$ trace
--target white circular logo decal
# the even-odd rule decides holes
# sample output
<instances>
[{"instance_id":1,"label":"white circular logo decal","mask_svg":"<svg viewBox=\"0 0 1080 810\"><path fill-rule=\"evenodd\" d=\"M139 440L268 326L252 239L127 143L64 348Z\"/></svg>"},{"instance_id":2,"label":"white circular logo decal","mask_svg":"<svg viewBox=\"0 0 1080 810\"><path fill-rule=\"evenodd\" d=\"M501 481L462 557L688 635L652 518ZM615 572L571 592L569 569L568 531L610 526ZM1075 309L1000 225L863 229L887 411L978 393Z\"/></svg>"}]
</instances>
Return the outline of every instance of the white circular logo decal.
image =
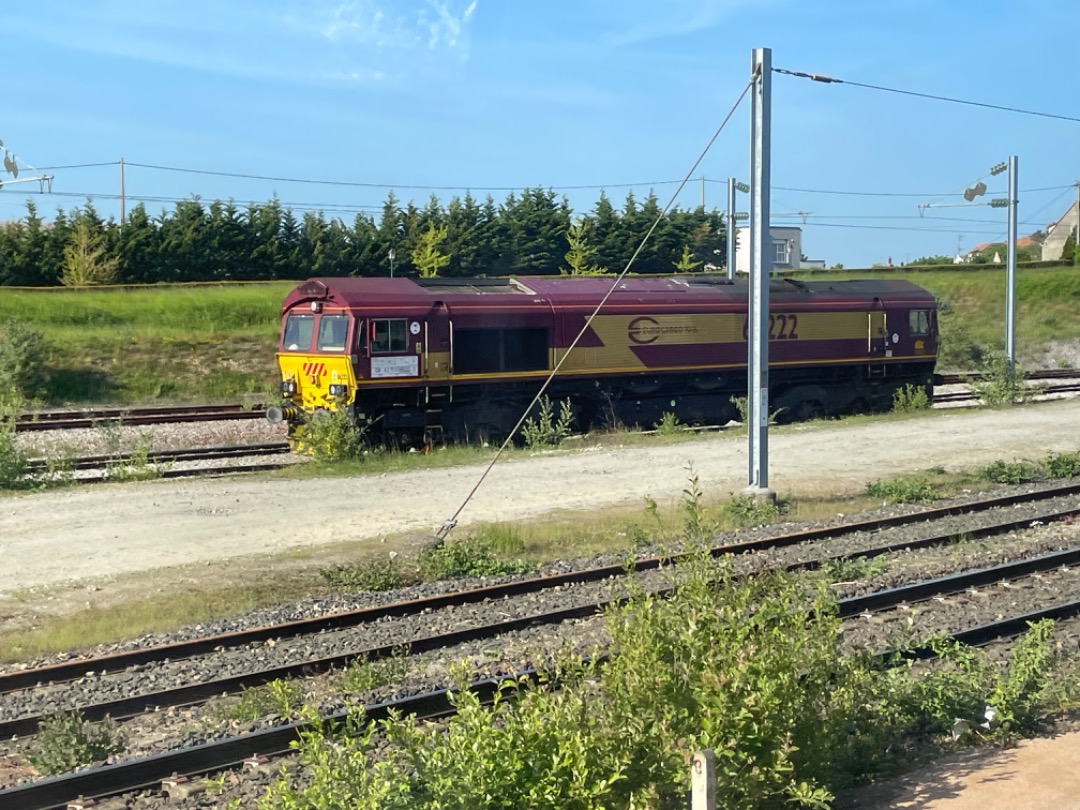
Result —
<instances>
[{"instance_id":1,"label":"white circular logo decal","mask_svg":"<svg viewBox=\"0 0 1080 810\"><path fill-rule=\"evenodd\" d=\"M412 322L410 325L410 331L413 336L419 334L421 327L419 322Z\"/></svg>"}]
</instances>

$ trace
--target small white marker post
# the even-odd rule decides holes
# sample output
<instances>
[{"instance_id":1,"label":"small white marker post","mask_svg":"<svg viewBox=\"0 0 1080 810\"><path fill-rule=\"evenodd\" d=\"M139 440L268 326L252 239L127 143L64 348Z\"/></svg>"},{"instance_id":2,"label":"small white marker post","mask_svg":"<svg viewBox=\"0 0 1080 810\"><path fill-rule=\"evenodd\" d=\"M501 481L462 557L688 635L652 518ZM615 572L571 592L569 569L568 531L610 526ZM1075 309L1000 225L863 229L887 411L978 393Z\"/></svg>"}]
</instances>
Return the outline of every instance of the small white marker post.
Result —
<instances>
[{"instance_id":1,"label":"small white marker post","mask_svg":"<svg viewBox=\"0 0 1080 810\"><path fill-rule=\"evenodd\" d=\"M716 810L715 752L709 750L703 750L694 754L691 760L691 785L692 797L691 810Z\"/></svg>"}]
</instances>

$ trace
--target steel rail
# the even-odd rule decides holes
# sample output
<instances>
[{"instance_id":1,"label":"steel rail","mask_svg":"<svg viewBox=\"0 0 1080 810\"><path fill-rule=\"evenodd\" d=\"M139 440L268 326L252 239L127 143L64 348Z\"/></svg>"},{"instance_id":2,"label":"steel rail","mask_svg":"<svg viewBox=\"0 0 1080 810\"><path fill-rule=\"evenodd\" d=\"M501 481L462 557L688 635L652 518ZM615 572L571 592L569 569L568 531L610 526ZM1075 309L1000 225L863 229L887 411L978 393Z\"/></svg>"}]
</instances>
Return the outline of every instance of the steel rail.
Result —
<instances>
[{"instance_id":1,"label":"steel rail","mask_svg":"<svg viewBox=\"0 0 1080 810\"><path fill-rule=\"evenodd\" d=\"M189 461L210 460L226 458L275 455L289 452L290 448L286 441L260 444L177 449L169 449L149 452L144 455L128 453L96 455L71 459L67 466L73 470L84 470L106 468L113 466L121 466L135 462L142 464L162 464ZM33 459L28 462L28 472L39 473L47 471L49 462L44 459Z\"/></svg>"},{"instance_id":2,"label":"steel rail","mask_svg":"<svg viewBox=\"0 0 1080 810\"><path fill-rule=\"evenodd\" d=\"M148 425L181 422L191 422L265 419L262 405L253 409L237 404L164 407L131 408L46 412L23 415L15 420L16 432L92 428L104 423L119 422L125 425Z\"/></svg>"},{"instance_id":3,"label":"steel rail","mask_svg":"<svg viewBox=\"0 0 1080 810\"><path fill-rule=\"evenodd\" d=\"M288 724L151 756L63 775L0 790L0 806L12 810L47 810L68 805L78 797L102 798L153 787L181 775L188 778L256 761L260 757L279 756L291 751L293 742L313 726L307 722ZM950 636L963 644L978 645L1024 632L1030 624L1045 619L1063 620L1080 616L1080 601L1073 601L955 632ZM418 719L434 719L452 714L454 710L451 699L454 689L439 689L406 698L365 706L365 718L372 721L384 720L392 715L415 715ZM536 669L525 669L502 676L474 681L469 688L487 702L503 685L525 678L534 681L542 676ZM971 587L970 581L998 581L992 577L1004 566L995 567L930 581L936 583L952 582L946 587L955 590ZM840 600L842 613L857 615L866 603L866 596ZM336 712L323 718L323 722L334 724L346 721L347 712ZM932 656L932 651L923 646L913 653L924 658ZM887 651L878 653L879 659L886 660L895 653ZM931 587L928 582L914 584L910 589ZM1074 561L1080 556L1080 550L1069 551ZM1062 557L1058 555L1044 555L1043 561ZM891 589L895 597L904 589Z\"/></svg>"},{"instance_id":4,"label":"steel rail","mask_svg":"<svg viewBox=\"0 0 1080 810\"><path fill-rule=\"evenodd\" d=\"M84 677L88 672L106 673L122 671L132 666L209 654L221 647L240 647L248 644L354 627L379 620L419 614L426 610L434 610L531 593L560 586L590 582L625 575L626 566L610 565L517 580L272 625L265 625L232 633L217 634L168 644L89 658L76 659L36 668L0 674L0 694ZM774 548L780 548L847 534L864 533L1044 500L1080 494L1080 480L1073 481L1034 492L1018 493L918 511L907 514L878 517L715 546L710 552L715 556L734 555ZM635 562L631 569L638 572L652 570L684 558L685 554L644 558ZM1017 524L1024 524L1035 518L1029 516Z\"/></svg>"},{"instance_id":5,"label":"steel rail","mask_svg":"<svg viewBox=\"0 0 1080 810\"><path fill-rule=\"evenodd\" d=\"M532 626L554 624L591 616L622 599L615 598L597 603L548 611L398 643L347 652L224 678L200 682L162 691L79 707L85 719L95 721L107 717L124 718L170 706L184 706L280 679L311 676L360 660L378 660L405 651L411 655L516 631ZM1080 549L1073 549L897 587L893 589L838 601L842 617L910 601L926 599L945 590L958 590L1073 564L1080 563ZM903 549L926 547L946 541L954 534L949 532L913 541L908 539L850 555L839 555L825 559L799 562L784 567L789 571L812 569L824 564L853 557L870 558ZM28 715L0 723L0 738L28 735L36 732L43 717ZM1032 516L1009 520L966 533L976 539L1030 525ZM1080 514L1080 506L1047 514L1037 519L1047 521ZM655 590L656 595L668 596L673 588Z\"/></svg>"}]
</instances>

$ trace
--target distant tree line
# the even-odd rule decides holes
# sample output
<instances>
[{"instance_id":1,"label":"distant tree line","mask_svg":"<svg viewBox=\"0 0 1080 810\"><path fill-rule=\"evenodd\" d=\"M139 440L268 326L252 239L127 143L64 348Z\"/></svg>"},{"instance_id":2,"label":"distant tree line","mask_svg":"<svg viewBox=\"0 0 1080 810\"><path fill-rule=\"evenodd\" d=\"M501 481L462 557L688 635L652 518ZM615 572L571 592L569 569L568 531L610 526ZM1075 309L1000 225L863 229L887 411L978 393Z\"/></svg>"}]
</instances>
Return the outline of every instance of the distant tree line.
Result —
<instances>
[{"instance_id":1,"label":"distant tree line","mask_svg":"<svg viewBox=\"0 0 1080 810\"><path fill-rule=\"evenodd\" d=\"M52 221L44 221L31 201L24 219L0 225L0 285L36 286L287 279L328 276L428 275L451 276L543 275L621 271L662 209L652 193L640 203L631 192L617 210L603 193L590 213L575 218L566 199L549 190L537 188L510 195L499 205L489 196L481 203L468 194L443 206L434 194L422 209L388 195L379 218L361 213L350 224L314 211L298 217L277 200L240 207L233 202L185 200L155 218L139 203L122 223L99 216L91 201L68 212L60 210ZM673 209L662 220L633 265L634 273L651 274L693 270L723 263L726 247L721 212Z\"/></svg>"}]
</instances>

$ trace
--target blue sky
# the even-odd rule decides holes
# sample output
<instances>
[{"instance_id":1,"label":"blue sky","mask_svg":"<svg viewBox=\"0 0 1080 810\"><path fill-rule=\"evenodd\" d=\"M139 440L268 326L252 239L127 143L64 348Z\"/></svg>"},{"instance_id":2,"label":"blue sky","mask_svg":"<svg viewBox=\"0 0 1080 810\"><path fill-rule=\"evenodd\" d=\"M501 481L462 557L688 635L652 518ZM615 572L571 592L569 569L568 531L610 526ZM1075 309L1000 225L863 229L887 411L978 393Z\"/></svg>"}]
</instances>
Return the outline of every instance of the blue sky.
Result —
<instances>
[{"instance_id":1,"label":"blue sky","mask_svg":"<svg viewBox=\"0 0 1080 810\"><path fill-rule=\"evenodd\" d=\"M38 0L5 10L0 60L6 80L0 138L20 158L22 178L36 176L30 168L102 163L110 165L51 169L53 194L37 196L37 183L7 185L0 193L0 219L21 218L29 191L47 217L90 198L107 217L119 213L119 158L124 157L129 205L142 198L154 215L180 197L264 202L274 195L297 211L321 209L350 223L356 211L376 212L391 188L401 200L491 194L499 203L513 187L544 186L564 193L578 212L593 208L602 187L619 207L631 186L640 199L652 188L665 203L748 81L752 48L771 47L774 66L889 87L1080 117L1079 4L1072 0L862 0L544 0L93 0ZM773 222L803 226L805 254L850 267L944 253L1005 237L1005 210L962 203L961 191L1011 154L1019 155L1021 234L1045 227L1066 211L1080 176L1080 123L1026 116L773 75ZM703 174L707 207L724 208L726 177L749 178L749 101L745 101L677 201L684 208L700 204ZM172 168L369 185L336 185L222 177ZM988 179L988 198L1005 193L1004 175Z\"/></svg>"}]
</instances>

